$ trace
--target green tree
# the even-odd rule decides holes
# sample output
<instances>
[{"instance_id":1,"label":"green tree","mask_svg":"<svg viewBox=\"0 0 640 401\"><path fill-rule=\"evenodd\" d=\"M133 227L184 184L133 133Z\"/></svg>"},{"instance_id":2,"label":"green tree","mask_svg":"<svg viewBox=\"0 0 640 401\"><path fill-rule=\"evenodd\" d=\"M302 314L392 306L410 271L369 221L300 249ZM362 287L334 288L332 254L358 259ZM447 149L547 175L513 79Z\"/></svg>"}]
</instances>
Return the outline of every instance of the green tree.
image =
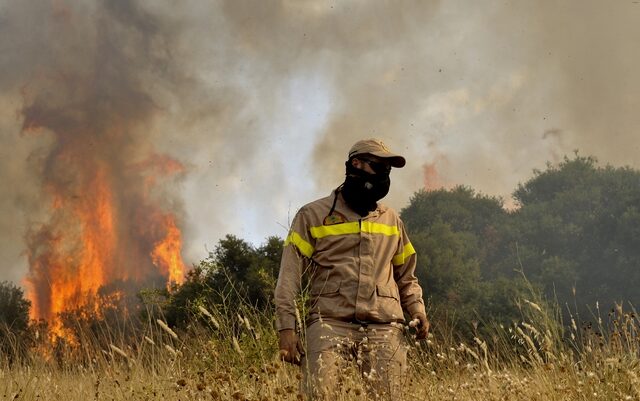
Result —
<instances>
[{"instance_id":1,"label":"green tree","mask_svg":"<svg viewBox=\"0 0 640 401\"><path fill-rule=\"evenodd\" d=\"M31 341L31 337L29 329L29 313L31 304L29 300L25 299L23 290L10 282L4 281L0 283L0 354L7 356L11 359L24 354Z\"/></svg>"},{"instance_id":2,"label":"green tree","mask_svg":"<svg viewBox=\"0 0 640 401\"><path fill-rule=\"evenodd\" d=\"M453 320L460 332L470 334L478 322L507 321L518 317L514 299L504 305L504 291L495 290L494 286L507 287L506 282L514 281L512 288L519 288L513 277L498 279L501 275L495 266L504 258L506 243L504 229L508 216L499 199L478 194L468 187L457 187L451 190L421 191L414 194L408 207L402 210L401 214L418 255L417 275L425 291L425 298L431 305L436 318Z\"/></svg>"},{"instance_id":3,"label":"green tree","mask_svg":"<svg viewBox=\"0 0 640 401\"><path fill-rule=\"evenodd\" d=\"M269 237L263 245L256 247L245 241L232 235L228 235L219 241L214 250L203 260L189 272L184 283L168 294L168 302L164 308L167 319L171 324L183 324L188 321L190 312L198 305L215 305L244 302L259 308L265 308L271 305L276 282L283 245L283 241L277 237Z\"/></svg>"},{"instance_id":4,"label":"green tree","mask_svg":"<svg viewBox=\"0 0 640 401\"><path fill-rule=\"evenodd\" d=\"M600 167L594 158L576 155L572 158L567 157L557 165L548 165L546 171L537 171L532 179L520 185L514 193L514 197L521 207L512 215L511 228L511 249L504 265L521 264L531 279L544 285L547 295L556 294L561 303L577 304L580 308L586 304L593 306L598 301L604 305L612 305L614 301L629 301L637 305L640 298L636 289L640 282L640 172L629 168Z\"/></svg>"}]
</instances>

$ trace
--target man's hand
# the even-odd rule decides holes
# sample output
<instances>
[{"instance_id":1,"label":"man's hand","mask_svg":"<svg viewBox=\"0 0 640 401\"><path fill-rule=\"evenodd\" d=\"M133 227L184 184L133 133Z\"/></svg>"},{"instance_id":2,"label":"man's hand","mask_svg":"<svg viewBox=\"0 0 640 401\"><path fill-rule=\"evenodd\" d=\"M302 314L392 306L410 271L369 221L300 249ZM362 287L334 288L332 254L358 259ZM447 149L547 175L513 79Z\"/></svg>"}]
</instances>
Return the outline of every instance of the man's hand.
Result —
<instances>
[{"instance_id":1,"label":"man's hand","mask_svg":"<svg viewBox=\"0 0 640 401\"><path fill-rule=\"evenodd\" d=\"M430 323L425 315L421 313L417 313L417 314L413 316L413 320L417 320L419 321L416 327L416 339L421 340L426 339L428 335L430 327Z\"/></svg>"},{"instance_id":2,"label":"man's hand","mask_svg":"<svg viewBox=\"0 0 640 401\"><path fill-rule=\"evenodd\" d=\"M301 355L304 355L304 350L301 342L298 336L293 329L287 329L279 331L279 353L280 359L293 364L300 365L301 361Z\"/></svg>"}]
</instances>

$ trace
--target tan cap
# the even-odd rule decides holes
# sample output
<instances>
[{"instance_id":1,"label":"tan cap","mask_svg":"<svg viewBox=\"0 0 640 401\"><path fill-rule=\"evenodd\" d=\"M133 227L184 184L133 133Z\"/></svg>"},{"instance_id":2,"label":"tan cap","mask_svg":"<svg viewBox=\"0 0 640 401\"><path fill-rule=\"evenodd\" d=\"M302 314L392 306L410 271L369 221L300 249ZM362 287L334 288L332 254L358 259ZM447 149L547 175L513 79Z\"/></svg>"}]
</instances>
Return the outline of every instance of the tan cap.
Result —
<instances>
[{"instance_id":1,"label":"tan cap","mask_svg":"<svg viewBox=\"0 0 640 401\"><path fill-rule=\"evenodd\" d=\"M391 167L402 168L406 163L405 157L392 153L390 150L381 140L372 138L371 139L361 140L355 143L351 148L349 152L349 159L357 155L364 154L370 154L381 158L390 159Z\"/></svg>"}]
</instances>

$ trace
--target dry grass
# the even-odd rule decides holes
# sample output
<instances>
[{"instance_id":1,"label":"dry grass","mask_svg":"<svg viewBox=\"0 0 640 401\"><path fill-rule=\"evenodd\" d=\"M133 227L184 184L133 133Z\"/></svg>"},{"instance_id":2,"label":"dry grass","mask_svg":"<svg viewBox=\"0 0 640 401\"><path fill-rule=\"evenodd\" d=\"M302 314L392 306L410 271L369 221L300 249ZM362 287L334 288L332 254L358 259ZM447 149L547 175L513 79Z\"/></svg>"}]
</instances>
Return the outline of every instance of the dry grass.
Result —
<instances>
[{"instance_id":1,"label":"dry grass","mask_svg":"<svg viewBox=\"0 0 640 401\"><path fill-rule=\"evenodd\" d=\"M54 356L35 350L25 362L11 364L5 361L0 369L0 395L1 399L38 400L299 400L300 372L294 367L282 364L275 359L277 338L272 326L272 317L248 310L217 310L209 306L201 306L197 311L201 319L186 331L173 331L163 321L150 323L135 341L125 341L113 333L105 332L103 338L92 338L78 346L70 346ZM553 313L533 302L526 301L522 303L523 320L509 327L497 327L488 335L464 343L455 341L437 329L427 342L415 344L407 330L411 368L404 385L405 395L394 399L428 400L640 400L640 369L637 316L618 307L610 313L605 322L596 315L594 324L579 325L572 319L565 332ZM353 372L343 377L343 384L336 400L368 400L359 376Z\"/></svg>"}]
</instances>

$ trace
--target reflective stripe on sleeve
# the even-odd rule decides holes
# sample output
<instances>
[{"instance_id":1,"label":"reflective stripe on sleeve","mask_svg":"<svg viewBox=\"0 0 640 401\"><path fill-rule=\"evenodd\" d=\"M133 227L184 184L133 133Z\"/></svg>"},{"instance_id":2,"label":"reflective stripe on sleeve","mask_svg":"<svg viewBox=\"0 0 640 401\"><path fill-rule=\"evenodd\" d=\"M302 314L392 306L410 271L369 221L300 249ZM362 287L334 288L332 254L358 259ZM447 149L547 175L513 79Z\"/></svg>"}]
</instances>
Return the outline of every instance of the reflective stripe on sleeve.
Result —
<instances>
[{"instance_id":1,"label":"reflective stripe on sleeve","mask_svg":"<svg viewBox=\"0 0 640 401\"><path fill-rule=\"evenodd\" d=\"M408 243L404 245L402 252L394 256L392 260L392 264L395 265L400 265L404 264L407 258L416 253L411 243Z\"/></svg>"},{"instance_id":2,"label":"reflective stripe on sleeve","mask_svg":"<svg viewBox=\"0 0 640 401\"><path fill-rule=\"evenodd\" d=\"M303 255L307 257L311 257L314 251L314 247L310 243L305 240L295 231L291 231L291 232L285 241L284 246L291 244L295 245Z\"/></svg>"},{"instance_id":3,"label":"reflective stripe on sleeve","mask_svg":"<svg viewBox=\"0 0 640 401\"><path fill-rule=\"evenodd\" d=\"M356 221L332 225L315 226L310 228L310 232L313 238L321 238L329 236L356 234L363 232L375 234L381 234L389 236L399 235L399 230L397 226L365 221L360 222Z\"/></svg>"}]
</instances>

